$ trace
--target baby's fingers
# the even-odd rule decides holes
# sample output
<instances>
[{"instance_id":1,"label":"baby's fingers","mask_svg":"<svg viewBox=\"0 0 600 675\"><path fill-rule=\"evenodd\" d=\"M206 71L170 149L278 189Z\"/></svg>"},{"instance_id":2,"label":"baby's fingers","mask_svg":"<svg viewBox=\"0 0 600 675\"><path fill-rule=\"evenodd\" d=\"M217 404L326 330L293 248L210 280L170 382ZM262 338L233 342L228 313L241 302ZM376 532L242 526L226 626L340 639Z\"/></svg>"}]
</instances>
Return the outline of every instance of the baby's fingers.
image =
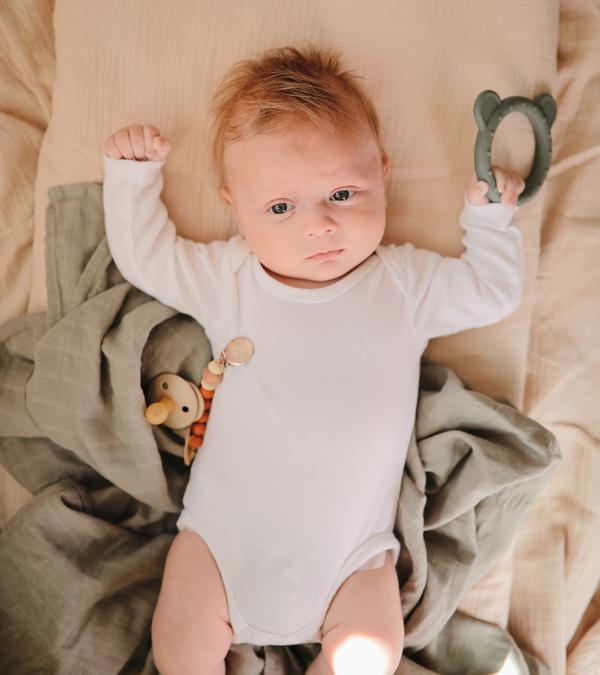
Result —
<instances>
[{"instance_id":1,"label":"baby's fingers","mask_svg":"<svg viewBox=\"0 0 600 675\"><path fill-rule=\"evenodd\" d=\"M159 161L163 160L171 150L171 143L167 139L161 138L159 130L152 125L143 124L133 124L119 130L106 139L104 145L105 155L115 159L126 159L140 161L150 160Z\"/></svg>"},{"instance_id":2,"label":"baby's fingers","mask_svg":"<svg viewBox=\"0 0 600 675\"><path fill-rule=\"evenodd\" d=\"M516 176L515 181L516 179L516 191L517 195L519 195L524 191L526 184L524 179L520 176Z\"/></svg>"},{"instance_id":3,"label":"baby's fingers","mask_svg":"<svg viewBox=\"0 0 600 675\"><path fill-rule=\"evenodd\" d=\"M155 152L156 150L154 146L155 139L160 137L160 131L155 126L146 124L143 126L143 130L145 150L145 156L150 159L154 159Z\"/></svg>"},{"instance_id":4,"label":"baby's fingers","mask_svg":"<svg viewBox=\"0 0 600 675\"><path fill-rule=\"evenodd\" d=\"M494 166L493 168L496 185L498 192L502 195L501 200L502 203L513 206L516 205L518 196L525 188L525 182L519 174L505 170L500 167Z\"/></svg>"},{"instance_id":5,"label":"baby's fingers","mask_svg":"<svg viewBox=\"0 0 600 675\"><path fill-rule=\"evenodd\" d=\"M504 184L504 188L500 191L502 195L501 202L510 206L515 206L518 200L518 196L523 189L519 189L519 178L512 176L507 176Z\"/></svg>"},{"instance_id":6,"label":"baby's fingers","mask_svg":"<svg viewBox=\"0 0 600 675\"><path fill-rule=\"evenodd\" d=\"M508 176L506 172L502 168L497 166L493 166L493 172L496 183L497 190L502 194L505 192L507 184Z\"/></svg>"},{"instance_id":7,"label":"baby's fingers","mask_svg":"<svg viewBox=\"0 0 600 675\"><path fill-rule=\"evenodd\" d=\"M114 134L112 134L104 141L104 151L107 156L116 159L121 159L122 157L121 153L115 142Z\"/></svg>"},{"instance_id":8,"label":"baby's fingers","mask_svg":"<svg viewBox=\"0 0 600 675\"><path fill-rule=\"evenodd\" d=\"M144 160L146 157L144 132L141 124L131 125L127 127L134 156L136 160Z\"/></svg>"},{"instance_id":9,"label":"baby's fingers","mask_svg":"<svg viewBox=\"0 0 600 675\"><path fill-rule=\"evenodd\" d=\"M478 181L476 176L473 174L467 189L467 198L470 203L474 205L484 205L489 203L489 199L485 196L489 189L487 182L483 181Z\"/></svg>"},{"instance_id":10,"label":"baby's fingers","mask_svg":"<svg viewBox=\"0 0 600 675\"><path fill-rule=\"evenodd\" d=\"M149 158L155 161L160 161L164 160L171 150L172 146L171 142L167 139L160 136L158 136L153 139L153 152Z\"/></svg>"},{"instance_id":11,"label":"baby's fingers","mask_svg":"<svg viewBox=\"0 0 600 675\"><path fill-rule=\"evenodd\" d=\"M130 159L134 159L134 154L131 142L127 128L125 128L118 131L114 134L114 141L120 153L120 158Z\"/></svg>"}]
</instances>

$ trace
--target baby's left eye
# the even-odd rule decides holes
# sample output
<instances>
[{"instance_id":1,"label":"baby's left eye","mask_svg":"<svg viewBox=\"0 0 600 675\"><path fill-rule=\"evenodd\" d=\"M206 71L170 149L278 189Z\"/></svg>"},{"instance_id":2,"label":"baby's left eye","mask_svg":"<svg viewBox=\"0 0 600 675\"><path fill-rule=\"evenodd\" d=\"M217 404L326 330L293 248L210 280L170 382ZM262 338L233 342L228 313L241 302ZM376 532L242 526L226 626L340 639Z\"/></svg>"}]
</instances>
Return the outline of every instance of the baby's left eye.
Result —
<instances>
[{"instance_id":1,"label":"baby's left eye","mask_svg":"<svg viewBox=\"0 0 600 675\"><path fill-rule=\"evenodd\" d=\"M334 201L344 201L348 200L353 192L353 191L345 189L343 190L339 190L334 193L333 194L330 199Z\"/></svg>"}]
</instances>

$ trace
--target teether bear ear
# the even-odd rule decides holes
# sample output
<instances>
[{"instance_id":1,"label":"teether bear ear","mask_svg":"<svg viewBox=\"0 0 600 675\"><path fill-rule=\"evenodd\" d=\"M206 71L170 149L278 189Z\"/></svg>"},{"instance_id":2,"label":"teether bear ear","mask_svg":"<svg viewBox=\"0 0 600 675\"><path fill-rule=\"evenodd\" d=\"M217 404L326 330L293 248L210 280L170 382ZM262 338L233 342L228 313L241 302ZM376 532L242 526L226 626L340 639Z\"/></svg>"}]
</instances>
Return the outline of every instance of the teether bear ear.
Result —
<instances>
[{"instance_id":1,"label":"teether bear ear","mask_svg":"<svg viewBox=\"0 0 600 675\"><path fill-rule=\"evenodd\" d=\"M535 103L541 107L544 113L550 127L551 127L556 118L557 110L557 105L555 99L551 95L547 94L540 94L533 99Z\"/></svg>"},{"instance_id":2,"label":"teether bear ear","mask_svg":"<svg viewBox=\"0 0 600 675\"><path fill-rule=\"evenodd\" d=\"M485 130L494 111L501 102L501 99L495 91L491 90L485 90L479 94L475 101L474 108L474 116L478 127L481 131Z\"/></svg>"}]
</instances>

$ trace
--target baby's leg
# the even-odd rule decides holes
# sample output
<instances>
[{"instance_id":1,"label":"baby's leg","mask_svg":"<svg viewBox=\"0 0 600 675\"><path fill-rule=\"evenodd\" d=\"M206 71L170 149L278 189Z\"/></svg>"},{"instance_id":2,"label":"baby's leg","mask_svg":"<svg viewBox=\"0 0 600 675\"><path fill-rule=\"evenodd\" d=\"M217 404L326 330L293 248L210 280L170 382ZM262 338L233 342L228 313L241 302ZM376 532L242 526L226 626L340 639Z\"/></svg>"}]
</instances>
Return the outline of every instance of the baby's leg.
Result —
<instances>
[{"instance_id":1,"label":"baby's leg","mask_svg":"<svg viewBox=\"0 0 600 675\"><path fill-rule=\"evenodd\" d=\"M152 638L153 654L156 666L162 675L225 675L225 657L230 647L233 633L230 623L226 595L221 576L216 563L205 541L194 532L183 530L176 535L167 555L161 588L152 620Z\"/></svg>"},{"instance_id":2,"label":"baby's leg","mask_svg":"<svg viewBox=\"0 0 600 675\"><path fill-rule=\"evenodd\" d=\"M392 554L388 552L383 567L355 572L341 585L331 602L321 629L322 650L307 671L306 675L391 675L395 673L401 659L404 639L404 628L398 579L393 562Z\"/></svg>"}]
</instances>

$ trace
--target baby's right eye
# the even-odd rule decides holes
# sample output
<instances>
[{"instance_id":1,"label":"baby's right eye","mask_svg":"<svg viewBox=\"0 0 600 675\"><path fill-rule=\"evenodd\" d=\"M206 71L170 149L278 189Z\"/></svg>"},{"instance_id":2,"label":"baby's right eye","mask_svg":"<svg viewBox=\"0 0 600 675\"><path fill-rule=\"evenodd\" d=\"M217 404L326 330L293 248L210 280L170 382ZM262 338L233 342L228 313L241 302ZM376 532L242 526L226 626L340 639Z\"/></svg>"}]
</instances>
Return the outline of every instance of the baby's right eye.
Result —
<instances>
[{"instance_id":1,"label":"baby's right eye","mask_svg":"<svg viewBox=\"0 0 600 675\"><path fill-rule=\"evenodd\" d=\"M278 215L282 215L288 212L289 208L287 207L292 207L292 205L285 202L281 202L273 205L269 208L274 214Z\"/></svg>"}]
</instances>

